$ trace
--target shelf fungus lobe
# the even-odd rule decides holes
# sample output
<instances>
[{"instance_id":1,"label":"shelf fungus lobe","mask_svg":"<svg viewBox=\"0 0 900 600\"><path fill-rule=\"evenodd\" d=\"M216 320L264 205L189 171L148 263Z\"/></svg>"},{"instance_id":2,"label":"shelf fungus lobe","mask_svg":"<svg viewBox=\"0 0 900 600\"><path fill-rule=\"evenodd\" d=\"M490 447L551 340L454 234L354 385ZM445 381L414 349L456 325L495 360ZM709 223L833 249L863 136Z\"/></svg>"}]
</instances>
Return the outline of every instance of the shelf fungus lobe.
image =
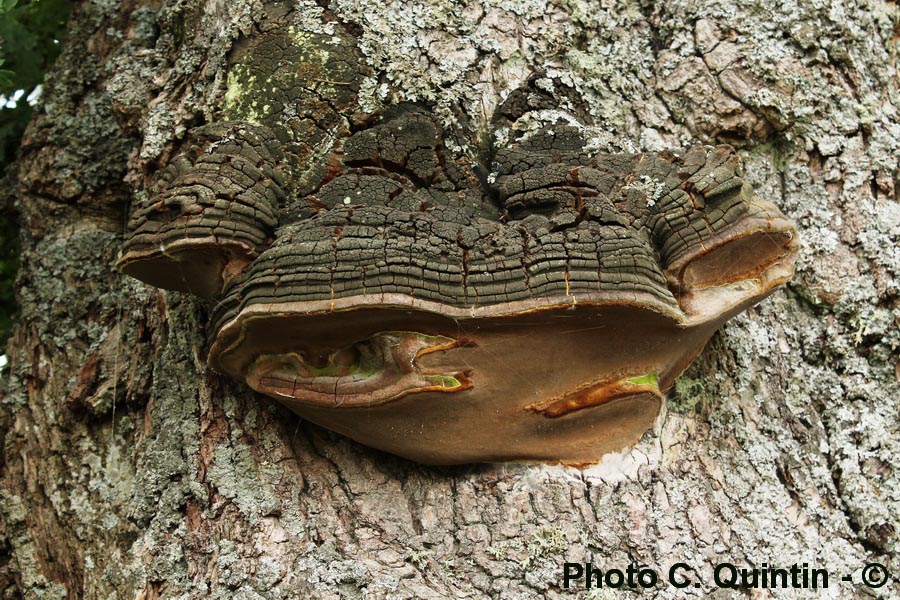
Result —
<instances>
[{"instance_id":1,"label":"shelf fungus lobe","mask_svg":"<svg viewBox=\"0 0 900 600\"><path fill-rule=\"evenodd\" d=\"M150 201L134 208L120 266L125 272L158 286L217 298L210 325L210 366L280 401L305 418L372 446L426 463L528 460L584 464L633 444L656 420L665 392L723 322L768 295L791 277L797 246L794 229L773 205L757 198L742 177L738 158L729 147L698 147L676 154L590 154L576 127L540 131L497 152L490 185L478 178L467 160L454 160L441 144L443 135L431 114L418 106L397 106L375 124L349 126L352 97L328 100L336 136L308 147L296 141L281 117L297 112L284 105L274 119L241 120L244 114L192 131L188 143L160 173Z\"/></svg>"}]
</instances>

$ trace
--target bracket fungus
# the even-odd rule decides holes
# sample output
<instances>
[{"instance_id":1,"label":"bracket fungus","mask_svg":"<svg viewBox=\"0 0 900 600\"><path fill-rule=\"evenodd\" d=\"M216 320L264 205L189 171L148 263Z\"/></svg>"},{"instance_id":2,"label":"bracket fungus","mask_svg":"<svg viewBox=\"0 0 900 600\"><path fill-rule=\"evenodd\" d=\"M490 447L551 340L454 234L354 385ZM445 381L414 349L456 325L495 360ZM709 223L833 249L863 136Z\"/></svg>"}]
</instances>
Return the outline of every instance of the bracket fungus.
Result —
<instances>
[{"instance_id":1,"label":"bracket fungus","mask_svg":"<svg viewBox=\"0 0 900 600\"><path fill-rule=\"evenodd\" d=\"M429 464L522 460L588 464L634 443L656 419L665 392L724 321L765 297L791 277L797 245L795 230L774 205L754 196L732 148L721 146L651 154L598 154L587 151L578 128L566 125L542 130L495 152L492 183L480 180L467 159L453 159L442 144L443 134L434 117L420 106L399 105L375 119L356 115L355 96L363 69L350 45L274 31L236 51L221 120L194 130L166 167L156 173L148 200L134 206L119 266L126 273L157 286L217 298L210 325L209 365L286 404L303 417L368 445Z\"/></svg>"}]
</instances>

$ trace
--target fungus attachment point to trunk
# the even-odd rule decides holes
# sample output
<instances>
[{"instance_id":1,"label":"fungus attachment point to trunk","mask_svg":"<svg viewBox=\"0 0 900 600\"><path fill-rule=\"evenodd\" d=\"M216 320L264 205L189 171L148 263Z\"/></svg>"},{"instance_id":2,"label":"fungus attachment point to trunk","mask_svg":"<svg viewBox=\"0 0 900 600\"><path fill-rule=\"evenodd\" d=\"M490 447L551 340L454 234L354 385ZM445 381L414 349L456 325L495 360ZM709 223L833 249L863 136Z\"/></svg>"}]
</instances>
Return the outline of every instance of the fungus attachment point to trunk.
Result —
<instances>
[{"instance_id":1,"label":"fungus attachment point to trunk","mask_svg":"<svg viewBox=\"0 0 900 600\"><path fill-rule=\"evenodd\" d=\"M589 151L578 127L560 125L517 138L496 152L493 177L477 177L468 158L450 156L435 118L421 106L401 105L385 112L380 119L360 119L355 102L361 70L346 35L339 44L318 34L286 36L275 28L238 44L221 121L195 129L152 181L145 201L135 203L119 267L125 272L157 286L218 298L210 326L209 365L278 400L307 419L375 447L426 463L533 460L584 465L635 443L658 416L665 392L723 322L768 295L791 277L798 245L795 230L774 205L754 197L733 149L723 146L653 154L596 154ZM287 58L268 61L269 50Z\"/></svg>"},{"instance_id":2,"label":"fungus attachment point to trunk","mask_svg":"<svg viewBox=\"0 0 900 600\"><path fill-rule=\"evenodd\" d=\"M227 290L215 311L210 365L277 399L310 420L372 446L426 463L529 460L584 464L633 444L654 423L665 392L721 324L789 279L796 251L795 231L772 204L758 200L738 176L732 149L699 147L684 154L585 156L577 152L534 150L525 142L501 154L497 196L514 218L505 222L491 212L475 177L457 164L437 157L442 151L423 112L411 109L348 139L342 170L307 201L322 208L316 215L291 222ZM655 198L633 182L650 181Z\"/></svg>"}]
</instances>

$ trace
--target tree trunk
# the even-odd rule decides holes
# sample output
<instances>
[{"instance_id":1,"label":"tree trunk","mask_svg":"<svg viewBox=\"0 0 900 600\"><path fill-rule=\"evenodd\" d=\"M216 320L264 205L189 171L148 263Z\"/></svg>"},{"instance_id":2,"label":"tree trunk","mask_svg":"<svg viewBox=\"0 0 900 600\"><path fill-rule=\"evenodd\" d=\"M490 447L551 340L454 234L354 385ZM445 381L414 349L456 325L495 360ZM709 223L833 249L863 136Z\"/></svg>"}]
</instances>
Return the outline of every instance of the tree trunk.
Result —
<instances>
[{"instance_id":1,"label":"tree trunk","mask_svg":"<svg viewBox=\"0 0 900 600\"><path fill-rule=\"evenodd\" d=\"M647 593L656 598L900 598L900 204L897 184L900 123L897 64L900 13L895 3L878 0L784 3L615 0L601 3L487 2L290 2L176 0L96 2L76 6L63 52L48 79L7 191L16 195L24 239L18 286L22 314L9 345L0 412L0 588L3 598L483 598L632 598L634 588L587 590L583 578L563 588L563 563L588 563L605 570L639 563L658 571L661 581ZM213 120L227 83L224 71L234 44L275 23L291 23L300 31L350 34L370 72L361 83L362 105L424 100L449 130L468 131L474 146L492 136L490 116L502 99L536 73L549 98L563 104L573 93L607 149L654 151L702 142L735 145L757 194L772 201L797 225L802 246L796 277L787 287L724 326L669 394L667 412L631 451L583 469L535 464L426 467L372 450L305 422L276 402L206 368L206 323L213 304L182 293L161 291L122 275L114 268L131 200L145 194L146 178L169 158L188 129ZM829 588L732 590L717 587L713 571L719 565L827 568ZM894 578L880 589L862 585L863 566L882 563ZM679 590L666 580L677 562L693 568L678 572L698 585Z\"/></svg>"}]
</instances>

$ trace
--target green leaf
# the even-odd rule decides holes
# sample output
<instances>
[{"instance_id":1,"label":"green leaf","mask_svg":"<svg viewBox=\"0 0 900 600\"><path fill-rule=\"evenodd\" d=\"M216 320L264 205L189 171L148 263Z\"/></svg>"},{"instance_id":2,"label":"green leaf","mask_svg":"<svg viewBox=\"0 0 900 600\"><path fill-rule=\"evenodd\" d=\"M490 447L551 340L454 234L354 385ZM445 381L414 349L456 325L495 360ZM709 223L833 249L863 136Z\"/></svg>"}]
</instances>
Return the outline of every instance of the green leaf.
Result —
<instances>
[{"instance_id":1,"label":"green leaf","mask_svg":"<svg viewBox=\"0 0 900 600\"><path fill-rule=\"evenodd\" d=\"M19 0L0 0L0 14L6 13L13 9L17 4Z\"/></svg>"},{"instance_id":2,"label":"green leaf","mask_svg":"<svg viewBox=\"0 0 900 600\"><path fill-rule=\"evenodd\" d=\"M22 89L29 93L43 80L44 73L59 53L59 40L64 34L65 26L71 7L67 0L33 0L22 3L11 0L0 0L0 55L5 61L5 67L15 73L12 82L7 85L0 86L0 93L8 95L17 89Z\"/></svg>"}]
</instances>

